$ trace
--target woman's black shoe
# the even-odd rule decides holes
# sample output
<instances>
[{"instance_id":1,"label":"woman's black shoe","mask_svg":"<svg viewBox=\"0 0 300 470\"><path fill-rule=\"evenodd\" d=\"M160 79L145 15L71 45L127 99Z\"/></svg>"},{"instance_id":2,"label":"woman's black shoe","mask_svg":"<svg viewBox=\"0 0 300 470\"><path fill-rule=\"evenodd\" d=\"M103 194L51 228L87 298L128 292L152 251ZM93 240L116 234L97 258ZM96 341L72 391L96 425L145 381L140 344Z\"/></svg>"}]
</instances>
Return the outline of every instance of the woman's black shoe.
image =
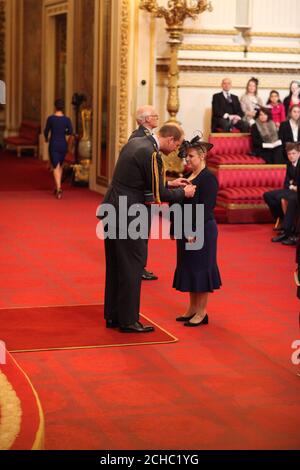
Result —
<instances>
[{"instance_id":1,"label":"woman's black shoe","mask_svg":"<svg viewBox=\"0 0 300 470\"><path fill-rule=\"evenodd\" d=\"M61 199L62 197L62 189L57 189L56 192L56 197L57 199Z\"/></svg>"},{"instance_id":2,"label":"woman's black shoe","mask_svg":"<svg viewBox=\"0 0 300 470\"><path fill-rule=\"evenodd\" d=\"M200 326L201 324L203 325L208 324L208 315L206 314L203 319L199 322L197 323L193 323L189 321L185 322L184 325L184 326L193 327Z\"/></svg>"},{"instance_id":3,"label":"woman's black shoe","mask_svg":"<svg viewBox=\"0 0 300 470\"><path fill-rule=\"evenodd\" d=\"M187 321L194 317L195 315L195 313L189 316L180 316L176 318L176 321L181 322Z\"/></svg>"}]
</instances>

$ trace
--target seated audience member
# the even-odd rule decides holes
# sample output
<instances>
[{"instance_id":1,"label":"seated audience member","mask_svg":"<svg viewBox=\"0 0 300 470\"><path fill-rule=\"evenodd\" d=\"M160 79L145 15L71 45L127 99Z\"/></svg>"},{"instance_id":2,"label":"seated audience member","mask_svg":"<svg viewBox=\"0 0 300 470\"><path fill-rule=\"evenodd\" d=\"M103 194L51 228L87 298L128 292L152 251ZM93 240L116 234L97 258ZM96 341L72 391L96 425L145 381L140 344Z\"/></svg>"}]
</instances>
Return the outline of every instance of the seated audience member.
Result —
<instances>
[{"instance_id":1,"label":"seated audience member","mask_svg":"<svg viewBox=\"0 0 300 470\"><path fill-rule=\"evenodd\" d=\"M280 124L279 131L279 138L281 139L283 146L285 159L287 160L287 156L285 150L285 144L288 142L300 142L300 105L293 105L289 112L288 119Z\"/></svg>"},{"instance_id":2,"label":"seated audience member","mask_svg":"<svg viewBox=\"0 0 300 470\"><path fill-rule=\"evenodd\" d=\"M271 110L272 116L272 120L273 120L278 130L281 123L282 122L286 120L285 108L280 99L280 97L278 91L274 90L273 89L270 93L267 103L267 108L268 106Z\"/></svg>"},{"instance_id":3,"label":"seated audience member","mask_svg":"<svg viewBox=\"0 0 300 470\"><path fill-rule=\"evenodd\" d=\"M300 239L299 237L298 239L296 253L297 274L298 279L297 287L297 296L299 300L300 298L300 285L299 286L298 284L300 284ZM300 322L300 314L299 316L299 324ZM300 375L299 373L298 375Z\"/></svg>"},{"instance_id":4,"label":"seated audience member","mask_svg":"<svg viewBox=\"0 0 300 470\"><path fill-rule=\"evenodd\" d=\"M246 88L246 92L240 99L242 111L244 112L246 120L250 126L255 123L255 116L257 115L257 111L263 106L263 101L258 95L258 80L253 77L247 82Z\"/></svg>"},{"instance_id":5,"label":"seated audience member","mask_svg":"<svg viewBox=\"0 0 300 470\"><path fill-rule=\"evenodd\" d=\"M297 185L297 175L299 171L300 153L299 145L295 143L287 143L286 148L288 160L284 185L283 189L274 190L264 193L263 197L266 203L269 207L272 214L275 219L279 218L282 219L282 230L280 234L272 239L272 242L281 242L286 245L294 245L296 242L293 232L295 228L295 221L298 208ZM286 212L284 214L282 207L282 200L286 200L287 204Z\"/></svg>"},{"instance_id":6,"label":"seated audience member","mask_svg":"<svg viewBox=\"0 0 300 470\"><path fill-rule=\"evenodd\" d=\"M253 153L258 156L262 157L266 163L271 164L277 164L284 163L284 161L281 142L278 137L277 129L275 124L271 118L271 110L268 108L261 108L258 112L257 118L251 128L252 141Z\"/></svg>"},{"instance_id":7,"label":"seated audience member","mask_svg":"<svg viewBox=\"0 0 300 470\"><path fill-rule=\"evenodd\" d=\"M289 95L285 98L283 102L285 109L286 116L288 116L289 111L293 105L299 105L300 103L300 86L299 82L294 80L290 84L290 88Z\"/></svg>"},{"instance_id":8,"label":"seated audience member","mask_svg":"<svg viewBox=\"0 0 300 470\"><path fill-rule=\"evenodd\" d=\"M297 266L298 282L297 284L300 284L300 237L298 237L297 247L296 252L296 262ZM298 208L298 212L300 208L300 171L298 171L297 174L297 190ZM299 234L300 232L300 216L298 219L297 233ZM297 296L300 300L300 285L298 285L297 288ZM300 313L299 315L299 325L300 323ZM299 216L299 211L298 214Z\"/></svg>"},{"instance_id":9,"label":"seated audience member","mask_svg":"<svg viewBox=\"0 0 300 470\"><path fill-rule=\"evenodd\" d=\"M234 128L238 129L242 132L248 132L249 128L248 123L243 120L243 114L239 100L237 96L230 93L232 83L229 78L224 78L222 81L222 91L213 95L212 106L212 131L216 132L219 128L225 132L231 132Z\"/></svg>"}]
</instances>

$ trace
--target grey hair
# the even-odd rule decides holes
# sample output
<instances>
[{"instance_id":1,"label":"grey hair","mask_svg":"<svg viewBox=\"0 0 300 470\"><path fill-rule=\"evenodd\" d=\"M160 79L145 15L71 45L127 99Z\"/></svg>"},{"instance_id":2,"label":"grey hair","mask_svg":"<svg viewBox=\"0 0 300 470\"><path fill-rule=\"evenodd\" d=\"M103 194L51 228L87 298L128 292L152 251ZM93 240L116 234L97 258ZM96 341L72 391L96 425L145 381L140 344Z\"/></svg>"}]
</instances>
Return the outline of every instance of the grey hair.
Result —
<instances>
[{"instance_id":1,"label":"grey hair","mask_svg":"<svg viewBox=\"0 0 300 470\"><path fill-rule=\"evenodd\" d=\"M149 112L145 111L145 112L137 114L136 116L136 120L141 124L143 124L146 120L147 117L151 115L151 112Z\"/></svg>"}]
</instances>

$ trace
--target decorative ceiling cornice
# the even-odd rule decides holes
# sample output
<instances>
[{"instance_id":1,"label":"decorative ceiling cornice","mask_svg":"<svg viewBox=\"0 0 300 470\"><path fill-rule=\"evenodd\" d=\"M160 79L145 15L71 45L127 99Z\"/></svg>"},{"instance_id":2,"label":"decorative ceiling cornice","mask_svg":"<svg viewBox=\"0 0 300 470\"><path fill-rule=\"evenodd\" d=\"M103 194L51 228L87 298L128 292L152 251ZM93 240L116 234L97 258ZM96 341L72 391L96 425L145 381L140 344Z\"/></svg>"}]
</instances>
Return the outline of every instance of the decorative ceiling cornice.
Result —
<instances>
[{"instance_id":1,"label":"decorative ceiling cornice","mask_svg":"<svg viewBox=\"0 0 300 470\"><path fill-rule=\"evenodd\" d=\"M179 70L182 72L208 72L241 73L255 73L278 74L293 74L300 75L300 68L296 67L286 68L288 67L281 68L253 66L243 66L237 65L238 66L233 66L205 65L196 65L179 65ZM168 72L168 64L157 64L157 72Z\"/></svg>"}]
</instances>

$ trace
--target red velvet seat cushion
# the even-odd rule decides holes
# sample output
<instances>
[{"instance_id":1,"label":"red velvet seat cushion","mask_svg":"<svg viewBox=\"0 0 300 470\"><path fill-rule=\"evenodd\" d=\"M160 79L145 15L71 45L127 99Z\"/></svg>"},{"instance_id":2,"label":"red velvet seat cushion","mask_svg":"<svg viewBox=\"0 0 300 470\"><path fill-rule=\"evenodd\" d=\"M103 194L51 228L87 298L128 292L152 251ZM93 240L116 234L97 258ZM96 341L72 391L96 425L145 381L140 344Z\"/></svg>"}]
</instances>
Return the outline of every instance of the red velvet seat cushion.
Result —
<instances>
[{"instance_id":1,"label":"red velvet seat cushion","mask_svg":"<svg viewBox=\"0 0 300 470\"><path fill-rule=\"evenodd\" d=\"M269 187L275 189L283 187L286 170L286 166L284 165L275 168L271 165L262 168L226 169L220 169L215 173L218 180L220 189L233 188L242 188L265 187Z\"/></svg>"},{"instance_id":2,"label":"red velvet seat cushion","mask_svg":"<svg viewBox=\"0 0 300 470\"><path fill-rule=\"evenodd\" d=\"M228 134L233 133L239 133L242 131L238 130L240 129L234 128L229 132L228 133ZM227 131L223 131L225 130L221 128L217 128L215 132L220 133L224 133Z\"/></svg>"},{"instance_id":3,"label":"red velvet seat cushion","mask_svg":"<svg viewBox=\"0 0 300 470\"><path fill-rule=\"evenodd\" d=\"M38 143L40 128L39 123L33 121L25 120L21 122L21 124L18 135L10 136L4 139L5 143L16 145L38 145Z\"/></svg>"},{"instance_id":4,"label":"red velvet seat cushion","mask_svg":"<svg viewBox=\"0 0 300 470\"><path fill-rule=\"evenodd\" d=\"M252 143L250 135L237 136L233 137L228 136L216 137L212 135L209 138L209 142L213 144L214 146L208 154L207 159L208 163L215 166L219 165L234 164L263 164L266 162L261 157L251 156L252 148Z\"/></svg>"},{"instance_id":5,"label":"red velvet seat cushion","mask_svg":"<svg viewBox=\"0 0 300 470\"><path fill-rule=\"evenodd\" d=\"M268 191L274 190L274 187L264 186L258 187L242 187L226 188L219 191L217 199L217 203L224 203L229 204L227 203L240 204L265 204L263 197L263 194Z\"/></svg>"},{"instance_id":6,"label":"red velvet seat cushion","mask_svg":"<svg viewBox=\"0 0 300 470\"><path fill-rule=\"evenodd\" d=\"M214 165L238 164L264 164L265 162L262 158L254 156L243 154L223 154L221 155L217 154L208 157L207 160L209 164Z\"/></svg>"},{"instance_id":7,"label":"red velvet seat cushion","mask_svg":"<svg viewBox=\"0 0 300 470\"><path fill-rule=\"evenodd\" d=\"M4 141L9 144L18 145L35 145L36 143L37 142L33 142L32 139L27 138L19 136L12 136L5 138Z\"/></svg>"},{"instance_id":8,"label":"red velvet seat cushion","mask_svg":"<svg viewBox=\"0 0 300 470\"><path fill-rule=\"evenodd\" d=\"M209 142L213 144L214 146L209 153L210 156L216 155L229 154L247 154L251 153L252 149L252 143L251 136L248 135L244 136L238 136L230 137L224 136L218 137L210 135Z\"/></svg>"}]
</instances>

